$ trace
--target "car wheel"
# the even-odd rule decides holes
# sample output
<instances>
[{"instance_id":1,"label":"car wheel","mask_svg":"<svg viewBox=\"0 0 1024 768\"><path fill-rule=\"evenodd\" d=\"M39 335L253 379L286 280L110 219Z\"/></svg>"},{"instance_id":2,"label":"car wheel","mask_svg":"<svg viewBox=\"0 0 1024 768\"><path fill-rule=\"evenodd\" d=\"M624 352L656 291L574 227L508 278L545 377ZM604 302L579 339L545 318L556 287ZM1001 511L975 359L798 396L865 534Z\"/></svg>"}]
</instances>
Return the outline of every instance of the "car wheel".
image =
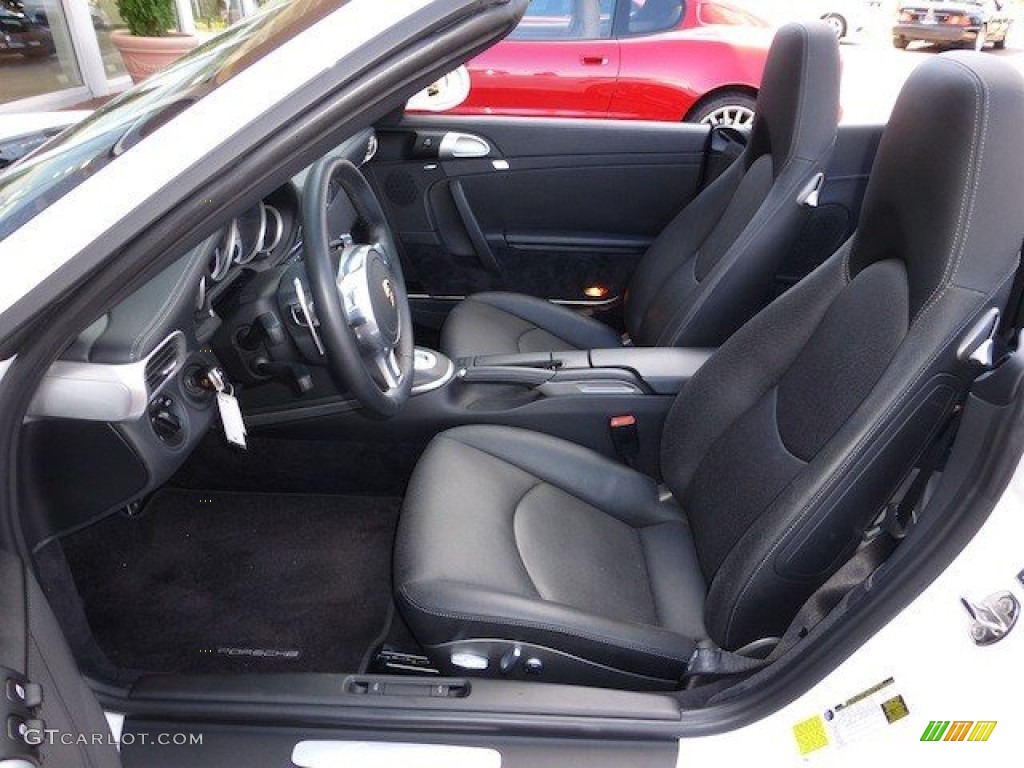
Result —
<instances>
[{"instance_id":1,"label":"car wheel","mask_svg":"<svg viewBox=\"0 0 1024 768\"><path fill-rule=\"evenodd\" d=\"M848 25L846 20L842 15L831 13L822 17L822 20L832 29L835 34L837 39L842 39L846 37L848 30Z\"/></svg>"},{"instance_id":2,"label":"car wheel","mask_svg":"<svg viewBox=\"0 0 1024 768\"><path fill-rule=\"evenodd\" d=\"M979 29L974 42L974 50L979 52L985 49L987 41L987 26L983 26Z\"/></svg>"},{"instance_id":3,"label":"car wheel","mask_svg":"<svg viewBox=\"0 0 1024 768\"><path fill-rule=\"evenodd\" d=\"M752 126L756 104L756 100L747 94L735 92L726 92L699 105L687 116L686 121L714 126L731 126L741 128L746 128Z\"/></svg>"},{"instance_id":4,"label":"car wheel","mask_svg":"<svg viewBox=\"0 0 1024 768\"><path fill-rule=\"evenodd\" d=\"M998 40L993 43L993 48L997 50L1005 50L1007 43L1007 33L1003 33L1005 34Z\"/></svg>"},{"instance_id":5,"label":"car wheel","mask_svg":"<svg viewBox=\"0 0 1024 768\"><path fill-rule=\"evenodd\" d=\"M907 38L901 37L893 37L892 42L894 47L901 50L905 50L908 46L910 42Z\"/></svg>"}]
</instances>

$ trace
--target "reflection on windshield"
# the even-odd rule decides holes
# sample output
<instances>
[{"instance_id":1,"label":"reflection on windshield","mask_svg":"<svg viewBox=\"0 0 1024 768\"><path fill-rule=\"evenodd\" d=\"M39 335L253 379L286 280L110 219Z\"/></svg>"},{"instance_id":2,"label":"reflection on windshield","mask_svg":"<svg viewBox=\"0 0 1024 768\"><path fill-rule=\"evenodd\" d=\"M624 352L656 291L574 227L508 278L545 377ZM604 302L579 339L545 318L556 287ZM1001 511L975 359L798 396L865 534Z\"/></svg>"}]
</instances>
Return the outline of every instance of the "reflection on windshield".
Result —
<instances>
[{"instance_id":1,"label":"reflection on windshield","mask_svg":"<svg viewBox=\"0 0 1024 768\"><path fill-rule=\"evenodd\" d=\"M101 169L144 137L276 47L344 4L348 0L293 0L272 7L231 27L168 68L122 94L82 122L59 135L32 154L0 174L0 241L47 207Z\"/></svg>"}]
</instances>

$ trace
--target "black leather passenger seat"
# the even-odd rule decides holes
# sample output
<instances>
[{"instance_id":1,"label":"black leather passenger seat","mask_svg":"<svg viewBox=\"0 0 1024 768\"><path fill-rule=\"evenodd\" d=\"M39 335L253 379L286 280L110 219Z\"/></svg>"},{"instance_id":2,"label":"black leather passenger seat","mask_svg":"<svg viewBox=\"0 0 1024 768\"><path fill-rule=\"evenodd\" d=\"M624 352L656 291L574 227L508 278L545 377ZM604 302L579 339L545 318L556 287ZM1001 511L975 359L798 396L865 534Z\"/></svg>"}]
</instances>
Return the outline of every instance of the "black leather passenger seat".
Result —
<instances>
[{"instance_id":1,"label":"black leather passenger seat","mask_svg":"<svg viewBox=\"0 0 1024 768\"><path fill-rule=\"evenodd\" d=\"M633 343L642 346L718 346L768 302L778 268L797 242L809 212L800 199L825 169L835 144L839 107L840 65L835 35L824 23L790 24L778 31L767 60L750 140L736 161L677 215L658 236L642 258L625 296L625 326ZM452 310L442 330L442 349L451 359L479 355L617 347L623 342L616 331L560 305L520 294L493 292L473 295Z\"/></svg>"},{"instance_id":2,"label":"black leather passenger seat","mask_svg":"<svg viewBox=\"0 0 1024 768\"><path fill-rule=\"evenodd\" d=\"M661 475L673 499L660 498L655 480L556 438L509 428L473 427L443 433L429 446L416 471L400 519L395 568L396 597L410 626L442 670L612 685L677 686L698 642L730 649L783 633L800 607L855 551L865 530L909 473L980 369L960 347L1007 302L1024 233L1024 155L1018 149L1024 120L1024 79L999 58L958 52L929 59L907 80L882 139L855 236L822 266L740 329L698 370L670 409L663 432Z\"/></svg>"}]
</instances>

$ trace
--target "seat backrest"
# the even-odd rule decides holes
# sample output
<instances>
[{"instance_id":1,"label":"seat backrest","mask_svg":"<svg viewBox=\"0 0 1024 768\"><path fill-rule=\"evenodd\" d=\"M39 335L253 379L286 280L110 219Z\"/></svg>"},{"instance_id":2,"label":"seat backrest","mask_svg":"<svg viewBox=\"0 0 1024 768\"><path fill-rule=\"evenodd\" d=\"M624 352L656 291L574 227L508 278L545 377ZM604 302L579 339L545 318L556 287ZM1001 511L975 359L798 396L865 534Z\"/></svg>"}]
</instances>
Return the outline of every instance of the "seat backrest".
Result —
<instances>
[{"instance_id":1,"label":"seat backrest","mask_svg":"<svg viewBox=\"0 0 1024 768\"><path fill-rule=\"evenodd\" d=\"M641 260L626 296L626 327L635 343L647 346L718 346L768 302L775 273L798 236L808 212L796 199L818 172L823 172L834 145L839 111L840 61L835 33L820 21L787 25L777 32L766 62L749 143L740 157L669 223Z\"/></svg>"},{"instance_id":2,"label":"seat backrest","mask_svg":"<svg viewBox=\"0 0 1024 768\"><path fill-rule=\"evenodd\" d=\"M905 85L881 141L856 234L819 269L764 310L721 347L679 396L667 419L662 449L662 470L667 483L688 513L702 569L710 585L705 618L711 638L728 649L783 631L800 606L853 552L866 528L907 475L979 369L958 354L958 346L990 309L1004 306L1013 281L1024 230L1024 158L1018 143L1024 119L1024 78L998 58L958 52L930 59L916 70Z\"/></svg>"}]
</instances>

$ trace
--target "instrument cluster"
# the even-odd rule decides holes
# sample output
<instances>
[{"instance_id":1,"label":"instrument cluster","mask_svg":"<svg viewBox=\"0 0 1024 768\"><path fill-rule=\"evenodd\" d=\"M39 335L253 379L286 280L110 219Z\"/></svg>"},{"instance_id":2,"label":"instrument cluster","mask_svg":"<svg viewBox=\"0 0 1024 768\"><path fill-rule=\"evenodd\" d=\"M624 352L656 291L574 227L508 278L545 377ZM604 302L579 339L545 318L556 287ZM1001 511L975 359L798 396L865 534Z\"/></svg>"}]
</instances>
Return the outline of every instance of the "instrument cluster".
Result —
<instances>
[{"instance_id":1,"label":"instrument cluster","mask_svg":"<svg viewBox=\"0 0 1024 768\"><path fill-rule=\"evenodd\" d=\"M234 219L223 231L219 245L214 249L208 273L209 281L214 284L221 282L231 273L232 268L270 259L283 241L286 229L284 216L277 207L262 201Z\"/></svg>"}]
</instances>

